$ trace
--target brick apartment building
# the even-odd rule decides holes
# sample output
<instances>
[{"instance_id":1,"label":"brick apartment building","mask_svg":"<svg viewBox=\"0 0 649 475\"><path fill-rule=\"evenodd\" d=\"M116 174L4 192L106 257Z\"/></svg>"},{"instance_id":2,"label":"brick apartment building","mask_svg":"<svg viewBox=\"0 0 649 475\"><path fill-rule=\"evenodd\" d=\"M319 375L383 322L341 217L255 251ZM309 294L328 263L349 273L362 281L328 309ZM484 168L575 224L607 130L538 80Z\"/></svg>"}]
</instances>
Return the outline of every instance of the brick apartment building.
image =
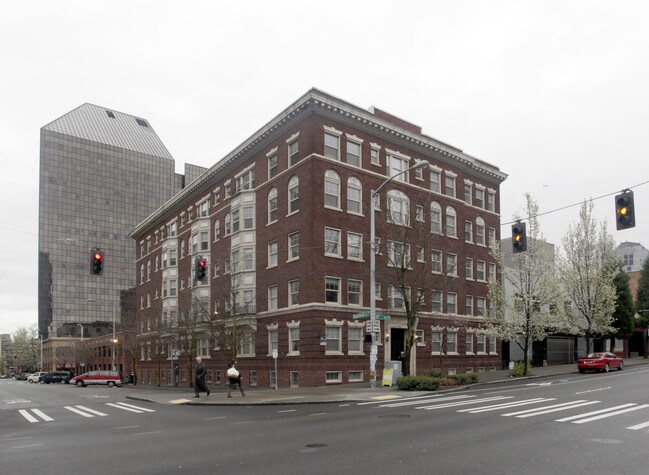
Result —
<instances>
[{"instance_id":1,"label":"brick apartment building","mask_svg":"<svg viewBox=\"0 0 649 475\"><path fill-rule=\"evenodd\" d=\"M478 372L501 368L500 342L484 333L484 316L487 310L488 278L496 278L497 268L487 249L490 239L500 239L499 185L507 176L494 166L423 134L421 128L375 108L363 109L313 88L138 225L130 235L136 242L136 295L139 354L136 371L139 384L190 383L194 356L201 355L208 370L208 385L225 384L225 371L236 336L237 358L247 386L310 386L369 380L370 345L365 342L365 320L352 318L370 307L370 193L384 184L376 201L376 313L390 316L381 325L377 370L380 374L386 361L399 360L404 347L406 322L403 296L397 291L399 275L404 277L413 297L423 295L417 326L416 367L417 375L436 368L448 373ZM407 250L407 269L399 273L392 258L398 250ZM195 269L198 256L207 262L207 276L197 281ZM423 159L428 165L402 173Z\"/></svg>"}]
</instances>

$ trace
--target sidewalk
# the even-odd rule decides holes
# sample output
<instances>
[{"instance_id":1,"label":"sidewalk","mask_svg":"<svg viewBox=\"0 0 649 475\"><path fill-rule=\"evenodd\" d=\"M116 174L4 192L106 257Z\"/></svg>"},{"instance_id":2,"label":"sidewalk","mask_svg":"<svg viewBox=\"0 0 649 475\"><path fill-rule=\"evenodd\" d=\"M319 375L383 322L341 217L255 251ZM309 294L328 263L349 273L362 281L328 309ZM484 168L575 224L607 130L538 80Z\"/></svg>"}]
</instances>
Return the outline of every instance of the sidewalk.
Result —
<instances>
[{"instance_id":1,"label":"sidewalk","mask_svg":"<svg viewBox=\"0 0 649 475\"><path fill-rule=\"evenodd\" d=\"M400 391L396 386L388 387L380 387L381 380L377 380L377 388L370 388L369 382L345 384L307 388L280 388L276 390L267 388L244 388L246 396L242 397L240 392L232 390L232 398L227 398L227 387L210 388L211 392L209 398L202 392L199 398L194 398L193 390L188 387L173 388L169 387L151 387L127 386L123 389L127 399L153 402L161 404L204 405L281 405L304 404L343 403L386 400L410 397L427 393L423 392ZM565 374L578 375L576 363L532 368L532 374L526 378L516 378L516 380L532 379ZM512 380L509 369L479 373L479 383L453 388L454 390ZM649 364L649 359L637 358L624 359L625 367Z\"/></svg>"}]
</instances>

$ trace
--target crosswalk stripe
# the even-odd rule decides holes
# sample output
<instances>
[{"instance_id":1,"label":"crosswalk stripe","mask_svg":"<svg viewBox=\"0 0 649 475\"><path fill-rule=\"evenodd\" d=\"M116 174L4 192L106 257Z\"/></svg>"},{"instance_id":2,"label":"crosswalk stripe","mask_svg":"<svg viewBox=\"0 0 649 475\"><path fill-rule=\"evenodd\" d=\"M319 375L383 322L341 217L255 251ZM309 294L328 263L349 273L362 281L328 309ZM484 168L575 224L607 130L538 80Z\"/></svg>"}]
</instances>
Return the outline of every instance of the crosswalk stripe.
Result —
<instances>
[{"instance_id":1,"label":"crosswalk stripe","mask_svg":"<svg viewBox=\"0 0 649 475\"><path fill-rule=\"evenodd\" d=\"M144 411L137 410L132 408L124 407L120 405L113 403L106 403L106 405L116 408L132 412L137 413L141 413Z\"/></svg>"},{"instance_id":2,"label":"crosswalk stripe","mask_svg":"<svg viewBox=\"0 0 649 475\"><path fill-rule=\"evenodd\" d=\"M649 422L643 422L645 423L643 423L632 426L626 428L632 430L637 430L649 427Z\"/></svg>"},{"instance_id":3,"label":"crosswalk stripe","mask_svg":"<svg viewBox=\"0 0 649 475\"><path fill-rule=\"evenodd\" d=\"M501 409L505 409L532 404L536 404L556 400L555 398L534 398L532 399L514 402L509 402L486 406L475 408L461 409L456 412L478 413L492 411Z\"/></svg>"},{"instance_id":4,"label":"crosswalk stripe","mask_svg":"<svg viewBox=\"0 0 649 475\"><path fill-rule=\"evenodd\" d=\"M399 402L417 401L416 400L420 401L426 399L426 400L431 399L438 399L444 396L442 395L433 395L427 394L423 396L416 396L405 398L399 398ZM375 405L384 404L386 400L379 400L375 398L371 401L360 402L356 404L357 406L370 405ZM463 397L468 397L467 395Z\"/></svg>"},{"instance_id":5,"label":"crosswalk stripe","mask_svg":"<svg viewBox=\"0 0 649 475\"><path fill-rule=\"evenodd\" d=\"M537 412L533 412L517 416L515 417L520 418L535 417L535 416L547 414L566 410L599 403L601 401L584 401L586 402L576 403L571 405L544 410L540 410ZM542 407L538 409L543 409Z\"/></svg>"},{"instance_id":6,"label":"crosswalk stripe","mask_svg":"<svg viewBox=\"0 0 649 475\"><path fill-rule=\"evenodd\" d=\"M22 409L18 411L21 415L31 423L34 423L39 422L38 419L37 419L30 414L27 410Z\"/></svg>"},{"instance_id":7,"label":"crosswalk stripe","mask_svg":"<svg viewBox=\"0 0 649 475\"><path fill-rule=\"evenodd\" d=\"M451 402L443 404L439 404L431 406L426 406L416 407L416 409L432 410L437 409L466 405L499 400L508 399L512 398L514 396L495 396L495 397L479 399L468 400Z\"/></svg>"},{"instance_id":8,"label":"crosswalk stripe","mask_svg":"<svg viewBox=\"0 0 649 475\"><path fill-rule=\"evenodd\" d=\"M431 403L441 401L449 401L463 399L471 398L476 397L471 395L459 395L457 396L442 397L432 398L411 400L405 401L401 400L398 402L382 404L378 407L399 407L415 405L427 403Z\"/></svg>"},{"instance_id":9,"label":"crosswalk stripe","mask_svg":"<svg viewBox=\"0 0 649 475\"><path fill-rule=\"evenodd\" d=\"M108 414L103 413L86 407L81 405L77 405L76 407L82 410L98 416L108 416Z\"/></svg>"},{"instance_id":10,"label":"crosswalk stripe","mask_svg":"<svg viewBox=\"0 0 649 475\"><path fill-rule=\"evenodd\" d=\"M93 415L85 412L81 410L74 407L68 406L64 406L64 408L70 411L78 414L84 417L90 418L94 417Z\"/></svg>"},{"instance_id":11,"label":"crosswalk stripe","mask_svg":"<svg viewBox=\"0 0 649 475\"><path fill-rule=\"evenodd\" d=\"M637 405L634 403L630 403L617 406L605 408L600 410L594 411L587 413L570 416L555 420L557 422L566 422L591 416L605 413L619 409L620 409Z\"/></svg>"},{"instance_id":12,"label":"crosswalk stripe","mask_svg":"<svg viewBox=\"0 0 649 475\"><path fill-rule=\"evenodd\" d=\"M146 412L157 412L154 410L150 409L134 405L122 402L118 402L117 405L128 407Z\"/></svg>"},{"instance_id":13,"label":"crosswalk stripe","mask_svg":"<svg viewBox=\"0 0 649 475\"><path fill-rule=\"evenodd\" d=\"M625 413L630 412L649 407L649 405L645 404L644 405L640 405L604 414L598 416L594 416L586 419L582 419L571 422L575 424L580 424L589 422Z\"/></svg>"},{"instance_id":14,"label":"crosswalk stripe","mask_svg":"<svg viewBox=\"0 0 649 475\"><path fill-rule=\"evenodd\" d=\"M580 403L587 402L586 400L578 400L575 401L563 403L547 406L519 411L511 413L503 414L501 415L506 417L511 416L517 416L529 413L534 413L539 411L546 410L563 407L571 405Z\"/></svg>"},{"instance_id":15,"label":"crosswalk stripe","mask_svg":"<svg viewBox=\"0 0 649 475\"><path fill-rule=\"evenodd\" d=\"M32 410L36 415L40 417L45 421L53 421L54 419L48 416L38 409L32 409Z\"/></svg>"}]
</instances>

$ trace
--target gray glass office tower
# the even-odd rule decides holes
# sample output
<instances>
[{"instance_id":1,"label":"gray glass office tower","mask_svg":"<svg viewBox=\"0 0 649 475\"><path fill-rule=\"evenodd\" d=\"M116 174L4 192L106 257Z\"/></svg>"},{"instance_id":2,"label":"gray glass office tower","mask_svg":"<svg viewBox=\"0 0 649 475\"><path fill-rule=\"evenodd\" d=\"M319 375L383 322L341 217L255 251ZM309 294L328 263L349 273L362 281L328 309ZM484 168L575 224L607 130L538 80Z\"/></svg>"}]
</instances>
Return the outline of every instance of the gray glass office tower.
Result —
<instances>
[{"instance_id":1,"label":"gray glass office tower","mask_svg":"<svg viewBox=\"0 0 649 475\"><path fill-rule=\"evenodd\" d=\"M120 321L120 294L135 286L135 244L129 236L131 230L184 186L183 176L175 174L175 161L147 120L90 104L84 104L41 128L39 206L39 330L44 337L79 336L84 329L86 337L111 332L113 319ZM104 255L103 272L99 275L90 274L89 256L91 248L100 248Z\"/></svg>"}]
</instances>

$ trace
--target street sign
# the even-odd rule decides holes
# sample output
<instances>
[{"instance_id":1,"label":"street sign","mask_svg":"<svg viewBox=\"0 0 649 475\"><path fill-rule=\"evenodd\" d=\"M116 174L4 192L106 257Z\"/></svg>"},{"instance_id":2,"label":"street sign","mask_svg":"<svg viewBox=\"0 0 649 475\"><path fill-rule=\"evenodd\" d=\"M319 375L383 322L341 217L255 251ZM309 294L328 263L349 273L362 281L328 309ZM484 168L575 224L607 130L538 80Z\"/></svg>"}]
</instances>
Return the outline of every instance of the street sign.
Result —
<instances>
[{"instance_id":1,"label":"street sign","mask_svg":"<svg viewBox=\"0 0 649 475\"><path fill-rule=\"evenodd\" d=\"M277 359L278 355L278 351L277 349L273 349L272 352L272 357L275 359Z\"/></svg>"},{"instance_id":2,"label":"street sign","mask_svg":"<svg viewBox=\"0 0 649 475\"><path fill-rule=\"evenodd\" d=\"M376 315L376 317L374 317L378 320L386 320L390 319L390 316L388 315Z\"/></svg>"},{"instance_id":3,"label":"street sign","mask_svg":"<svg viewBox=\"0 0 649 475\"><path fill-rule=\"evenodd\" d=\"M369 333L379 333L380 331L380 322L375 320L373 323L371 320L366 322L366 331Z\"/></svg>"},{"instance_id":4,"label":"street sign","mask_svg":"<svg viewBox=\"0 0 649 475\"><path fill-rule=\"evenodd\" d=\"M353 314L353 319L355 319L366 318L371 316L371 312L365 311L367 312L356 313L358 314Z\"/></svg>"}]
</instances>

